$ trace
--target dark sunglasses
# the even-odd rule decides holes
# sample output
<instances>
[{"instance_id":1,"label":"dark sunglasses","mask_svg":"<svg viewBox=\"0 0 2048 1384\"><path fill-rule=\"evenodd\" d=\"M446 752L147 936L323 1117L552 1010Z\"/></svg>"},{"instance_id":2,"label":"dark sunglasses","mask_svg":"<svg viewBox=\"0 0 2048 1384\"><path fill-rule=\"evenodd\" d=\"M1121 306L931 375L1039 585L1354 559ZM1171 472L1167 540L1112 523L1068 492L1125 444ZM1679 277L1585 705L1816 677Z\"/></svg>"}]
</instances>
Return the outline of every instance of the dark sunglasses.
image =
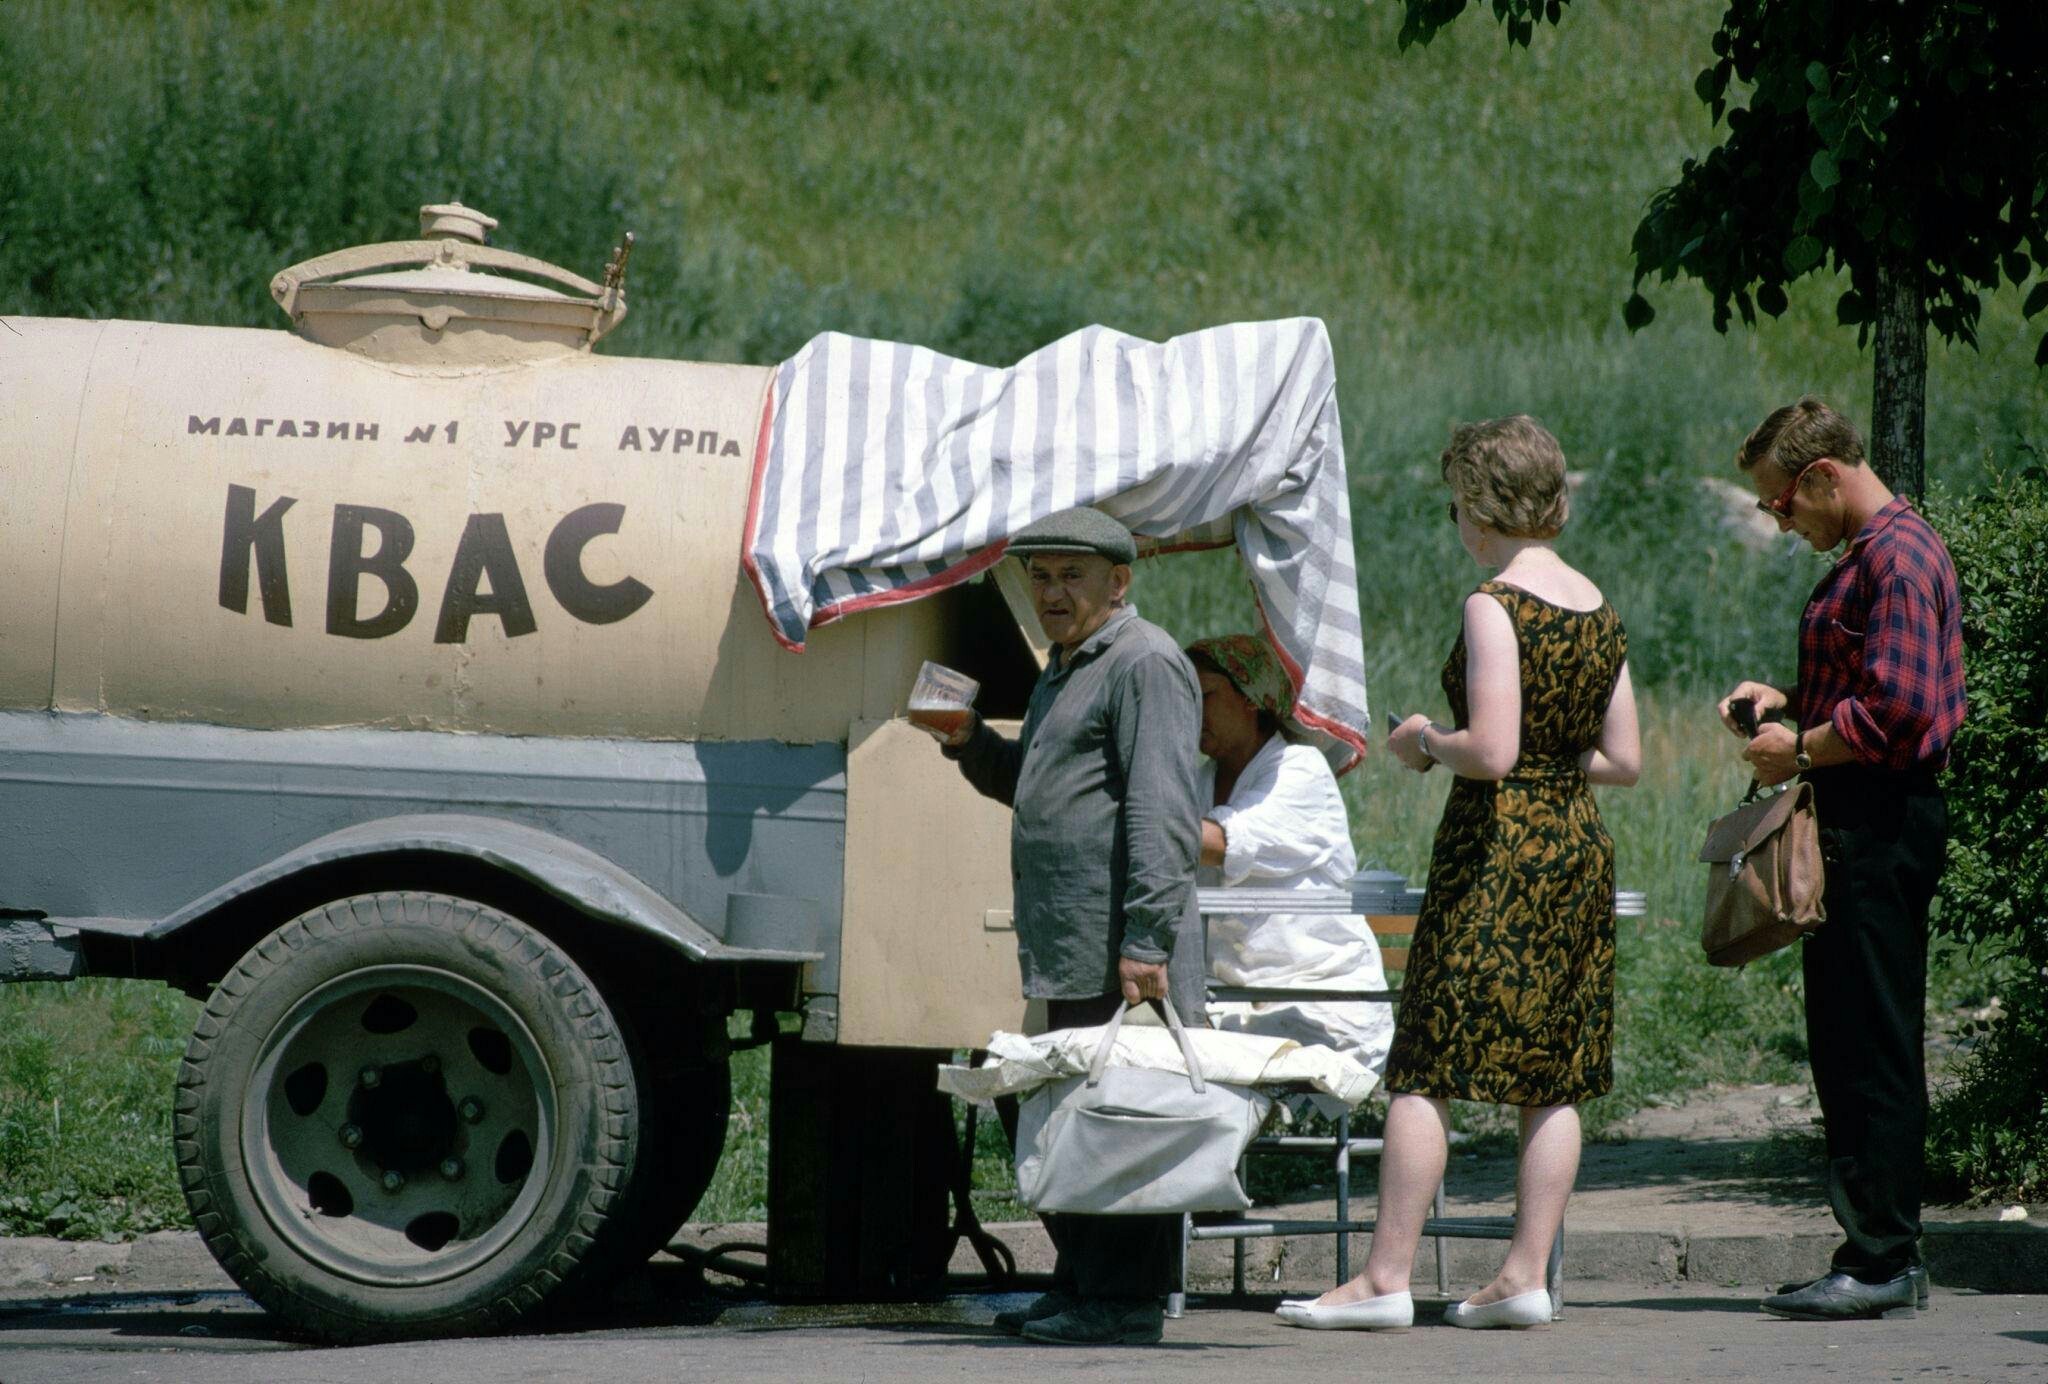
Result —
<instances>
[{"instance_id":1,"label":"dark sunglasses","mask_svg":"<svg viewBox=\"0 0 2048 1384\"><path fill-rule=\"evenodd\" d=\"M1759 511L1777 518L1789 518L1793 496L1805 474L1815 465L1828 458L1821 457L1811 460L1795 474L1779 495L1770 500L1758 500L1755 505Z\"/></svg>"},{"instance_id":2,"label":"dark sunglasses","mask_svg":"<svg viewBox=\"0 0 2048 1384\"><path fill-rule=\"evenodd\" d=\"M1458 523L1459 512L1458 503L1454 500L1447 504L1447 513L1450 521L1454 524Z\"/></svg>"}]
</instances>

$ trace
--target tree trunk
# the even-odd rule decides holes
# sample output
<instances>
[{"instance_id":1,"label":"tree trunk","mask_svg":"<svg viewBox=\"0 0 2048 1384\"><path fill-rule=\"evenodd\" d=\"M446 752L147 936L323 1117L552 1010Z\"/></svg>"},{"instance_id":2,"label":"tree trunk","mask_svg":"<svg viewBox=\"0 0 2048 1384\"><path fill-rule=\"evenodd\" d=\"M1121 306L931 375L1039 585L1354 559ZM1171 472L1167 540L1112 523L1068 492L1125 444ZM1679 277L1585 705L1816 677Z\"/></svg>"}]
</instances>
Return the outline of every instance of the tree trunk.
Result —
<instances>
[{"instance_id":1,"label":"tree trunk","mask_svg":"<svg viewBox=\"0 0 2048 1384\"><path fill-rule=\"evenodd\" d=\"M1881 262L1878 269L1869 460L1882 480L1894 490L1918 501L1924 492L1925 404L1927 312L1920 276L1909 258L1893 252Z\"/></svg>"}]
</instances>

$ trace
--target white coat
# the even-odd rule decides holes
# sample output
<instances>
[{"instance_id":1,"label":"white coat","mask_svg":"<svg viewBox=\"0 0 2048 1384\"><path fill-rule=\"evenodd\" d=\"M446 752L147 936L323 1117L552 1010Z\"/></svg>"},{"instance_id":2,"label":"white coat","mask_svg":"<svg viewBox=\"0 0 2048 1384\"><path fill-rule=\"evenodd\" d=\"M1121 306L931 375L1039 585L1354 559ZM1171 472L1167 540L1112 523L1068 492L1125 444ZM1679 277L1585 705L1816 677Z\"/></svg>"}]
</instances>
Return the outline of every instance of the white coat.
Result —
<instances>
[{"instance_id":1,"label":"white coat","mask_svg":"<svg viewBox=\"0 0 2048 1384\"><path fill-rule=\"evenodd\" d=\"M1323 754L1274 734L1247 765L1226 803L1207 808L1204 815L1220 824L1227 842L1222 866L1200 868L1197 881L1204 887L1252 885L1265 890L1345 887L1357 870L1348 817L1336 779ZM1386 981L1376 941L1362 914L1276 914L1259 917L1214 916L1208 919L1210 969L1216 982L1238 986L1385 989ZM1347 1053L1374 1074L1382 1073L1393 1034L1393 1012L1389 1003L1211 1004L1210 1017L1213 1028L1320 1043ZM1215 802L1216 766L1212 759L1202 765L1199 791L1202 804Z\"/></svg>"}]
</instances>

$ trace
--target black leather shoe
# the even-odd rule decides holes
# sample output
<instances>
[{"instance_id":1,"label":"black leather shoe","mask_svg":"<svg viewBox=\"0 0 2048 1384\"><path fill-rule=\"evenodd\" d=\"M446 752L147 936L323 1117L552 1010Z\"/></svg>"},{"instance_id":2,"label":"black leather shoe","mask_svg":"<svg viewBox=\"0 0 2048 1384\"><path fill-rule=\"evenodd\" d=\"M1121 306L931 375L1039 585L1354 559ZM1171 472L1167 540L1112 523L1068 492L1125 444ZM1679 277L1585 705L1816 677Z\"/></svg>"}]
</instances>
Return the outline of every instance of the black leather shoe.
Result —
<instances>
[{"instance_id":1,"label":"black leather shoe","mask_svg":"<svg viewBox=\"0 0 2048 1384\"><path fill-rule=\"evenodd\" d=\"M1088 1299L1077 1303L1061 1314L1025 1324L1021 1334L1028 1340L1061 1344L1152 1344L1160 1341L1163 1333L1163 1308L1155 1298L1133 1299Z\"/></svg>"},{"instance_id":2,"label":"black leather shoe","mask_svg":"<svg viewBox=\"0 0 2048 1384\"><path fill-rule=\"evenodd\" d=\"M1912 1265L1905 1271L1914 1279L1917 1309L1925 1311L1929 1309L1931 1280L1925 1265ZM1822 1279L1789 1282L1776 1288L1776 1295L1781 1296L1793 1294L1819 1283Z\"/></svg>"},{"instance_id":3,"label":"black leather shoe","mask_svg":"<svg viewBox=\"0 0 2048 1384\"><path fill-rule=\"evenodd\" d=\"M1761 1305L1765 1311L1784 1318L1802 1320L1912 1319L1916 1310L1916 1287L1911 1270L1905 1270L1882 1284L1866 1284L1845 1273L1835 1272L1798 1290L1766 1298Z\"/></svg>"},{"instance_id":4,"label":"black leather shoe","mask_svg":"<svg viewBox=\"0 0 2048 1384\"><path fill-rule=\"evenodd\" d=\"M1000 1312L993 1317L993 1324L999 1331L1012 1336L1020 1335L1027 1324L1059 1315L1077 1304L1078 1300L1070 1295L1056 1290L1042 1295L1024 1307Z\"/></svg>"}]
</instances>

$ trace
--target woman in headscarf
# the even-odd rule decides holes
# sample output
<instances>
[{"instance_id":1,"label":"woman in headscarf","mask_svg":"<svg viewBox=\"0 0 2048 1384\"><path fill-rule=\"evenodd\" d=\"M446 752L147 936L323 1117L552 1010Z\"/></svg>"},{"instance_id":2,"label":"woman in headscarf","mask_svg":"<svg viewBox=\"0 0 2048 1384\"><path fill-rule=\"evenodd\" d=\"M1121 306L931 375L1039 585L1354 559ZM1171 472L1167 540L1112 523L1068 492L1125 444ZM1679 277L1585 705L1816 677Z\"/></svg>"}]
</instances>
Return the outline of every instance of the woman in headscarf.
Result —
<instances>
[{"instance_id":1,"label":"woman in headscarf","mask_svg":"<svg viewBox=\"0 0 2048 1384\"><path fill-rule=\"evenodd\" d=\"M1288 890L1346 886L1357 869L1348 818L1333 771L1321 752L1286 735L1295 690L1270 643L1254 634L1237 634L1195 642L1186 651L1196 670L1202 696L1201 751L1207 756L1197 788L1204 807L1198 883ZM1374 990L1387 986L1377 945L1366 919L1357 914L1280 914L1250 917L1212 916L1208 930L1211 976L1224 985ZM1216 1028L1289 1038L1342 1050L1376 1074L1384 1065L1394 1031L1391 1006L1373 1002L1212 1003L1210 1017Z\"/></svg>"}]
</instances>

